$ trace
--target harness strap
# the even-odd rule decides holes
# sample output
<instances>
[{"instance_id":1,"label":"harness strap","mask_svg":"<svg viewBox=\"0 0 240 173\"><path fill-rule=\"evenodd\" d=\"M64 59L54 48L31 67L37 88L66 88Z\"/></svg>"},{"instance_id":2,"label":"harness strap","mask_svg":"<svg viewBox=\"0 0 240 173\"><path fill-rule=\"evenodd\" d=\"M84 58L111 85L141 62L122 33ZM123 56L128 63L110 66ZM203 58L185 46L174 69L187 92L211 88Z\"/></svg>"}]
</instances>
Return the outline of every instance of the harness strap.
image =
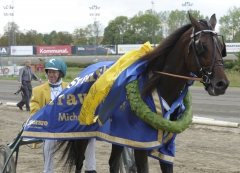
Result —
<instances>
[{"instance_id":1,"label":"harness strap","mask_svg":"<svg viewBox=\"0 0 240 173\"><path fill-rule=\"evenodd\" d=\"M183 99L187 93L188 92L188 88L192 85L193 85L194 81L191 81L191 83L186 83L185 87L181 94L178 98L172 105L169 111L163 116L164 118L169 119L170 117L170 116L180 104L181 102L182 104Z\"/></svg>"}]
</instances>

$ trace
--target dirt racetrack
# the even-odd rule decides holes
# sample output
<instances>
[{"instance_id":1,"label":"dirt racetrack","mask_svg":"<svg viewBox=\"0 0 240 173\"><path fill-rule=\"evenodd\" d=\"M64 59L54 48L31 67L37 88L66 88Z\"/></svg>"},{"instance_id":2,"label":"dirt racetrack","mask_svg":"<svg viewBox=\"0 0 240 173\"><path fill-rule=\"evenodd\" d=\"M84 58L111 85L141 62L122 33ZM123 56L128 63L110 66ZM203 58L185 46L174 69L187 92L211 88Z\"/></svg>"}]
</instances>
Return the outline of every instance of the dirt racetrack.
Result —
<instances>
[{"instance_id":1,"label":"dirt racetrack","mask_svg":"<svg viewBox=\"0 0 240 173\"><path fill-rule=\"evenodd\" d=\"M174 169L174 173L240 173L240 128L230 128L199 125L191 125L191 127L179 135L176 140L176 155ZM11 107L4 105L0 105L0 144L6 144L13 141L13 138L17 135L23 124L29 117L29 112L21 111L16 107ZM31 149L27 146L21 146L20 149L17 169L17 173L41 173L43 168L42 145L38 144L37 149ZM99 173L108 173L108 162L111 144L105 142L97 141L96 149L97 171ZM161 172L157 161L149 157L149 172L152 173ZM61 172L62 168L55 166L55 173ZM54 156L57 160L58 155Z\"/></svg>"}]
</instances>

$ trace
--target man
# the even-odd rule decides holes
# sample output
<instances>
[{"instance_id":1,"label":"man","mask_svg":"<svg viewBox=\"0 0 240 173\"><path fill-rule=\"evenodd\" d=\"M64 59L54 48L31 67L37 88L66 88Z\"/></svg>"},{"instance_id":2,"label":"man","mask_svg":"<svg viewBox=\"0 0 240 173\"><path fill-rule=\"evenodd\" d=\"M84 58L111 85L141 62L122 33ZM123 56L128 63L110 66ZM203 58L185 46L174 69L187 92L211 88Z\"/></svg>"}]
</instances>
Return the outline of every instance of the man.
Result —
<instances>
[{"instance_id":1,"label":"man","mask_svg":"<svg viewBox=\"0 0 240 173\"><path fill-rule=\"evenodd\" d=\"M25 105L24 104L26 105L26 110L29 111L30 111L30 108L29 103L32 93L32 87L31 83L32 79L33 79L40 82L41 84L41 79L36 76L33 72L31 68L31 60L29 59L28 58L25 62L25 66L20 69L19 72L18 78L19 88L21 88L23 92L22 99L17 105L18 106L20 110L24 110L21 108Z\"/></svg>"},{"instance_id":2,"label":"man","mask_svg":"<svg viewBox=\"0 0 240 173\"><path fill-rule=\"evenodd\" d=\"M62 78L66 76L67 67L66 63L62 60L58 58L53 58L55 59L51 59L46 62L44 68L47 75L48 81L46 83L36 87L33 90L33 95L30 102L31 108L30 114L31 116L47 104L52 100L54 100L61 92L64 89L68 86L68 84L62 81ZM43 152L44 158L44 166L43 173L53 173L54 167L54 148L56 141L57 140L44 140ZM95 155L95 139L92 139L89 146L87 147L86 154L86 161L88 164L86 166L86 172L89 173L96 173L95 168L96 170Z\"/></svg>"}]
</instances>

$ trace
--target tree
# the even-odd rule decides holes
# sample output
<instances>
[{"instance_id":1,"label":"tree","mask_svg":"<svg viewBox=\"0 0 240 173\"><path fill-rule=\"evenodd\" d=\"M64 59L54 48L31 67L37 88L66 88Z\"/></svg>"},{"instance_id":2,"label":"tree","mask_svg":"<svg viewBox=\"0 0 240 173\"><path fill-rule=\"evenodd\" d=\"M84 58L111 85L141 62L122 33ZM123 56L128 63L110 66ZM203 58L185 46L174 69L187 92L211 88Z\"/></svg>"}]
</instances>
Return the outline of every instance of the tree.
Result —
<instances>
[{"instance_id":1,"label":"tree","mask_svg":"<svg viewBox=\"0 0 240 173\"><path fill-rule=\"evenodd\" d=\"M23 45L44 45L43 36L42 34L38 34L36 30L31 30L26 33Z\"/></svg>"},{"instance_id":2,"label":"tree","mask_svg":"<svg viewBox=\"0 0 240 173\"><path fill-rule=\"evenodd\" d=\"M169 14L167 21L168 30L168 34L169 34L178 28L186 24L190 23L189 20L189 14L178 10L174 10L176 11L171 11ZM205 19L207 20L210 18L206 17L204 18L204 16L199 13L201 12L197 10L191 10L190 12L193 17L198 20Z\"/></svg>"},{"instance_id":3,"label":"tree","mask_svg":"<svg viewBox=\"0 0 240 173\"><path fill-rule=\"evenodd\" d=\"M223 35L225 40L228 42L239 42L240 40L240 8L238 8L234 6L234 7L228 9L227 14L220 18L219 22L220 26L219 29L219 33Z\"/></svg>"},{"instance_id":4,"label":"tree","mask_svg":"<svg viewBox=\"0 0 240 173\"><path fill-rule=\"evenodd\" d=\"M119 29L114 20L112 21L110 21L108 25L104 30L104 35L102 43L104 45L112 45L116 44L120 42L119 39L120 37L119 32L115 32Z\"/></svg>"},{"instance_id":5,"label":"tree","mask_svg":"<svg viewBox=\"0 0 240 173\"><path fill-rule=\"evenodd\" d=\"M71 45L73 41L72 36L69 32L65 31L61 32L58 32L57 35L56 40L55 38L56 44L57 45Z\"/></svg>"},{"instance_id":6,"label":"tree","mask_svg":"<svg viewBox=\"0 0 240 173\"><path fill-rule=\"evenodd\" d=\"M167 37L168 33L168 23L167 25L169 15L170 13L169 11L165 11L163 12L159 12L157 15L157 16L159 20L159 25L158 23L156 27L158 28L159 32L158 34L159 38L158 42L162 41L163 39Z\"/></svg>"},{"instance_id":7,"label":"tree","mask_svg":"<svg viewBox=\"0 0 240 173\"><path fill-rule=\"evenodd\" d=\"M51 45L56 45L57 43L56 38L57 40L57 32L55 30L50 33Z\"/></svg>"},{"instance_id":8,"label":"tree","mask_svg":"<svg viewBox=\"0 0 240 173\"><path fill-rule=\"evenodd\" d=\"M7 36L8 41L8 45L10 46L18 44L16 42L16 36L19 32L19 27L16 23L12 22L8 22L6 26L4 28L4 36Z\"/></svg>"},{"instance_id":9,"label":"tree","mask_svg":"<svg viewBox=\"0 0 240 173\"><path fill-rule=\"evenodd\" d=\"M4 35L3 34L0 38L0 46L8 46L8 36Z\"/></svg>"},{"instance_id":10,"label":"tree","mask_svg":"<svg viewBox=\"0 0 240 173\"><path fill-rule=\"evenodd\" d=\"M51 38L50 34L44 34L43 36L43 40L46 45L51 45L52 38Z\"/></svg>"},{"instance_id":11,"label":"tree","mask_svg":"<svg viewBox=\"0 0 240 173\"><path fill-rule=\"evenodd\" d=\"M107 45L116 44L124 44L126 43L125 36L126 38L128 34L125 33L128 31L129 31L129 21L128 17L124 16L120 16L118 17L117 17L113 20L109 22L109 25L105 28L104 33L104 37L102 43L103 44Z\"/></svg>"},{"instance_id":12,"label":"tree","mask_svg":"<svg viewBox=\"0 0 240 173\"><path fill-rule=\"evenodd\" d=\"M73 45L87 45L88 43L88 39L87 39L89 34L87 28L84 29L82 28L78 29L75 29L73 33Z\"/></svg>"}]
</instances>

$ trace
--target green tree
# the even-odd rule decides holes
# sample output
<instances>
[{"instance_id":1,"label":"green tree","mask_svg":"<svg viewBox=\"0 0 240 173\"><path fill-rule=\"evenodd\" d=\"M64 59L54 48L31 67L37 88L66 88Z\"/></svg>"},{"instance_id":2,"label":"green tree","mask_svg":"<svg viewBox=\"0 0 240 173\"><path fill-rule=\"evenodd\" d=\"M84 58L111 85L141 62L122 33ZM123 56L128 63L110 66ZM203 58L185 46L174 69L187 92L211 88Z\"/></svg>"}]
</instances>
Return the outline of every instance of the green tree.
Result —
<instances>
[{"instance_id":1,"label":"green tree","mask_svg":"<svg viewBox=\"0 0 240 173\"><path fill-rule=\"evenodd\" d=\"M50 35L51 45L56 45L57 43L56 38L57 40L57 32L55 30L51 32Z\"/></svg>"},{"instance_id":2,"label":"green tree","mask_svg":"<svg viewBox=\"0 0 240 173\"><path fill-rule=\"evenodd\" d=\"M43 40L46 45L51 45L52 38L51 38L50 34L44 34L43 36Z\"/></svg>"},{"instance_id":3,"label":"green tree","mask_svg":"<svg viewBox=\"0 0 240 173\"><path fill-rule=\"evenodd\" d=\"M64 32L59 32L58 31L57 36L55 40L56 41L56 45L71 45L73 41L72 36L69 32L65 31L66 32L62 31Z\"/></svg>"},{"instance_id":4,"label":"green tree","mask_svg":"<svg viewBox=\"0 0 240 173\"><path fill-rule=\"evenodd\" d=\"M8 46L8 36L4 35L3 34L0 38L0 46Z\"/></svg>"},{"instance_id":5,"label":"green tree","mask_svg":"<svg viewBox=\"0 0 240 173\"><path fill-rule=\"evenodd\" d=\"M17 45L16 40L10 38L16 38L16 35L20 32L19 30L19 26L14 22L8 22L6 26L4 28L4 36L6 36L8 40L8 44L6 46L10 45L11 46L13 45Z\"/></svg>"},{"instance_id":6,"label":"green tree","mask_svg":"<svg viewBox=\"0 0 240 173\"><path fill-rule=\"evenodd\" d=\"M85 27L85 29L81 28L79 29L75 29L73 33L73 45L87 45L88 43L88 38L87 40L89 33L88 35L88 31Z\"/></svg>"},{"instance_id":7,"label":"green tree","mask_svg":"<svg viewBox=\"0 0 240 173\"><path fill-rule=\"evenodd\" d=\"M104 30L104 36L102 42L103 45L112 45L116 44L120 42L119 40L120 36L118 31L117 33L118 29L119 29L114 20L112 21L110 21L108 25Z\"/></svg>"},{"instance_id":8,"label":"green tree","mask_svg":"<svg viewBox=\"0 0 240 173\"><path fill-rule=\"evenodd\" d=\"M182 11L176 10L172 11L169 14L167 21L168 30L168 34L169 34L178 28L186 24L190 23L189 20L189 14ZM190 12L193 17L198 20L204 19L208 20L210 18L206 17L205 17L199 13L201 12L197 10L191 10Z\"/></svg>"},{"instance_id":9,"label":"green tree","mask_svg":"<svg viewBox=\"0 0 240 173\"><path fill-rule=\"evenodd\" d=\"M42 34L38 34L36 30L31 30L27 32L25 36L24 41L22 44L25 45L43 45L45 44L43 40L43 36Z\"/></svg>"},{"instance_id":10,"label":"green tree","mask_svg":"<svg viewBox=\"0 0 240 173\"><path fill-rule=\"evenodd\" d=\"M228 42L239 42L240 40L240 6L238 9L236 6L232 6L234 7L229 8L227 12L227 14L220 18L219 22L220 26L219 29L219 33L223 35L225 40Z\"/></svg>"},{"instance_id":11,"label":"green tree","mask_svg":"<svg viewBox=\"0 0 240 173\"><path fill-rule=\"evenodd\" d=\"M93 33L94 38L95 37L94 41L97 46L99 45L102 40L102 38L100 37L102 33L101 23L99 21L95 21L93 25L93 31L92 29Z\"/></svg>"},{"instance_id":12,"label":"green tree","mask_svg":"<svg viewBox=\"0 0 240 173\"><path fill-rule=\"evenodd\" d=\"M115 44L125 44L126 42L126 37L130 36L125 32L129 31L129 21L128 17L124 16L120 16L118 17L117 17L113 20L109 22L109 25L105 28L104 33L104 37L102 43L103 44L110 44L108 45Z\"/></svg>"},{"instance_id":13,"label":"green tree","mask_svg":"<svg viewBox=\"0 0 240 173\"><path fill-rule=\"evenodd\" d=\"M159 38L158 42L162 41L163 39L167 37L168 33L168 27L169 29L167 22L168 22L168 18L170 13L169 11L165 11L163 12L159 12L157 15L157 16L159 20L159 25L158 23L156 27L158 28L159 32L158 34Z\"/></svg>"}]
</instances>

